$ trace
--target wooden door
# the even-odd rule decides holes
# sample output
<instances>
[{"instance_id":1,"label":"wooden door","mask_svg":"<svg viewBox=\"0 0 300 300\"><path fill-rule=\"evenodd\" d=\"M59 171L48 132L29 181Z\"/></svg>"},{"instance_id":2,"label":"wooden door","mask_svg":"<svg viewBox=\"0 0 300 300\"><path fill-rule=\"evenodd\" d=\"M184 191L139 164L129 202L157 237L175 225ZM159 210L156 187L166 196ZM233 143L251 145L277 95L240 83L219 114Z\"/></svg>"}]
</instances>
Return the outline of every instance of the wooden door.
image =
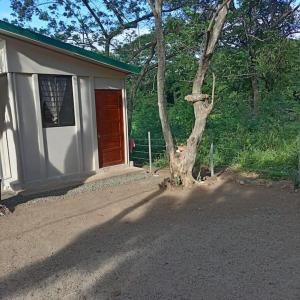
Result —
<instances>
[{"instance_id":1,"label":"wooden door","mask_svg":"<svg viewBox=\"0 0 300 300\"><path fill-rule=\"evenodd\" d=\"M95 90L96 111L97 125L98 148L99 158L99 167L105 167L124 163L124 139L123 116L122 90Z\"/></svg>"}]
</instances>

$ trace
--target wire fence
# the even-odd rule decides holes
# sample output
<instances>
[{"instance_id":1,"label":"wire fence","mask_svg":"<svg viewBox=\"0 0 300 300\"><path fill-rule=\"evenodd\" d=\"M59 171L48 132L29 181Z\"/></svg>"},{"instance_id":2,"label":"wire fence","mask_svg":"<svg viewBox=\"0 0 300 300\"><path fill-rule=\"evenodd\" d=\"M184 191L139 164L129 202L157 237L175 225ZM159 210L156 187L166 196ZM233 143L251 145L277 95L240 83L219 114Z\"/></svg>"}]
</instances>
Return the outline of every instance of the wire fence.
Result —
<instances>
[{"instance_id":1,"label":"wire fence","mask_svg":"<svg viewBox=\"0 0 300 300\"><path fill-rule=\"evenodd\" d=\"M245 145L238 147L227 147L222 144L213 143L202 145L199 149L196 164L199 170L203 167L209 170L210 175L214 175L219 172L229 167L235 168L242 171L254 172L263 177L268 177L274 179L280 179L284 178L294 180L296 185L300 185L300 135L299 137L299 143L292 151L278 154L275 149L265 147L260 149L251 147L251 145ZM133 161L135 166L148 166L151 173L153 167L156 168L167 166L167 160L165 143L163 138L152 138L149 131L147 138L134 138L134 147L132 147L129 160ZM175 142L178 148L182 143L183 139L176 139Z\"/></svg>"},{"instance_id":2,"label":"wire fence","mask_svg":"<svg viewBox=\"0 0 300 300\"><path fill-rule=\"evenodd\" d=\"M154 163L156 167L162 164L166 164L167 159L166 158L165 150L166 150L164 139L160 138L152 138L149 131L147 138L134 138L134 146L130 154L130 160L133 161L135 166L149 166L151 173L152 163Z\"/></svg>"}]
</instances>

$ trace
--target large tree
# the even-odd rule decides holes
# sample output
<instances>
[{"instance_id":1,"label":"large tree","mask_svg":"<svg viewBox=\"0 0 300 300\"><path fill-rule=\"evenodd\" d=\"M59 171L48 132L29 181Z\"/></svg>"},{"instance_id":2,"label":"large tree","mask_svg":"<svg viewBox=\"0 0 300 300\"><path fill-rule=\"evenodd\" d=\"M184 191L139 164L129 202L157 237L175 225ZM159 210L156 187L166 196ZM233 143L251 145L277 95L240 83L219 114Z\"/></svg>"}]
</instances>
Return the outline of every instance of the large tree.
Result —
<instances>
[{"instance_id":1,"label":"large tree","mask_svg":"<svg viewBox=\"0 0 300 300\"><path fill-rule=\"evenodd\" d=\"M211 100L207 94L203 94L202 89L205 77L209 68L210 62L218 41L229 9L230 0L225 0L214 9L208 26L205 32L201 48L198 68L193 83L192 94L185 97L186 100L191 102L194 108L195 120L192 131L186 143L176 150L168 118L165 94L165 84L166 62L165 45L163 25L163 0L147 0L155 18L155 28L157 44L157 58L158 62L157 77L157 92L159 112L163 133L166 144L166 148L169 159L172 182L188 187L192 185L195 181L193 177L192 172L196 158L199 142L200 144L205 127L207 118L211 111L214 104L213 100L214 96L214 83Z\"/></svg>"},{"instance_id":2,"label":"large tree","mask_svg":"<svg viewBox=\"0 0 300 300\"><path fill-rule=\"evenodd\" d=\"M82 0L77 1L71 0L56 0L52 1L30 0L11 0L11 5L15 19L14 22L24 26L26 22L30 24L32 20L36 18L40 20L39 25L47 25L42 28L31 28L63 40L71 42L87 48L102 51L107 55L111 55L113 49L121 43L136 38L138 25L148 21L152 18L152 14L143 1L131 0L111 1L105 0L98 1ZM122 34L122 39L118 37Z\"/></svg>"},{"instance_id":3,"label":"large tree","mask_svg":"<svg viewBox=\"0 0 300 300\"><path fill-rule=\"evenodd\" d=\"M249 80L251 91L250 106L254 115L257 115L260 98L260 81L264 82L265 86L270 89L270 85L274 78L275 73L260 72L260 64L262 60L267 59L269 67L265 64L264 71L272 69L280 72L281 58L283 51L277 53L273 51L279 43L284 47L284 43L295 34L299 33L300 28L299 15L298 16L300 6L296 0L268 0L264 1L258 0L238 0L233 7L233 13L229 22L228 28L223 39L223 44L235 50L242 50L247 56L247 61L243 61L244 66L240 66L243 71L243 78ZM275 54L277 59L272 59Z\"/></svg>"}]
</instances>

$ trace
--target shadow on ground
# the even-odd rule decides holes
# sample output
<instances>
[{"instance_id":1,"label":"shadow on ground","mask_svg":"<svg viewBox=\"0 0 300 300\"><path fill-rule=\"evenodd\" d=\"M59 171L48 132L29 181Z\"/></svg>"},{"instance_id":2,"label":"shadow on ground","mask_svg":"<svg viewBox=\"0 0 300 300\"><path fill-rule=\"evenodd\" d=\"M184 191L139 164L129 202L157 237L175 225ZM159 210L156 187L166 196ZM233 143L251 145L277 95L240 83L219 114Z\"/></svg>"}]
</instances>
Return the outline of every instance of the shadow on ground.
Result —
<instances>
[{"instance_id":1,"label":"shadow on ground","mask_svg":"<svg viewBox=\"0 0 300 300\"><path fill-rule=\"evenodd\" d=\"M41 192L30 195L23 194L21 193L14 195L10 195L1 201L0 204L4 205L11 211L9 212L14 212L17 206L29 202L38 198L44 198L60 196L66 195L69 191L79 187L82 185L80 184L76 184L78 185L73 185L68 187L46 192Z\"/></svg>"},{"instance_id":2,"label":"shadow on ground","mask_svg":"<svg viewBox=\"0 0 300 300\"><path fill-rule=\"evenodd\" d=\"M61 298L67 295L72 299L255 299L300 299L300 236L299 201L293 196L289 199L278 197L278 191L273 189L240 187L232 183L227 183L211 190L197 188L190 192L157 190L150 195L128 207L105 223L90 229L80 235L63 249L44 260L36 262L0 279L0 298ZM143 213L135 213L143 208Z\"/></svg>"}]
</instances>

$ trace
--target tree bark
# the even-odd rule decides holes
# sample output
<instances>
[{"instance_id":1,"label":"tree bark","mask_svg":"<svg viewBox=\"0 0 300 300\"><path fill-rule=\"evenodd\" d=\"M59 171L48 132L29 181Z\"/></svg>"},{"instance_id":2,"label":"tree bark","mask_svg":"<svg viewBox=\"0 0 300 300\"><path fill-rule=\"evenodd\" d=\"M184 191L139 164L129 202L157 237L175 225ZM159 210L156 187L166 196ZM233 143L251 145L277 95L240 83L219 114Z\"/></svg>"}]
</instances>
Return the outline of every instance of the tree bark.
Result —
<instances>
[{"instance_id":1,"label":"tree bark","mask_svg":"<svg viewBox=\"0 0 300 300\"><path fill-rule=\"evenodd\" d=\"M251 91L250 106L254 117L257 116L258 110L258 105L260 98L260 94L259 89L257 72L255 64L255 59L256 55L255 50L249 44L250 67L250 69L251 77L250 75Z\"/></svg>"},{"instance_id":2,"label":"tree bark","mask_svg":"<svg viewBox=\"0 0 300 300\"><path fill-rule=\"evenodd\" d=\"M157 44L156 49L158 65L157 70L157 92L159 113L162 129L163 134L166 145L166 150L169 157L172 162L175 153L174 148L174 144L170 126L168 120L167 109L166 105L165 92L165 81L166 61L165 46L163 29L162 18L162 4L163 0L147 0L152 10L155 20L155 27ZM171 174L173 173L171 169ZM172 165L169 166L172 167Z\"/></svg>"},{"instance_id":3,"label":"tree bark","mask_svg":"<svg viewBox=\"0 0 300 300\"><path fill-rule=\"evenodd\" d=\"M106 56L110 56L110 45L111 41L110 40L106 40L105 43L104 52Z\"/></svg>"}]
</instances>

